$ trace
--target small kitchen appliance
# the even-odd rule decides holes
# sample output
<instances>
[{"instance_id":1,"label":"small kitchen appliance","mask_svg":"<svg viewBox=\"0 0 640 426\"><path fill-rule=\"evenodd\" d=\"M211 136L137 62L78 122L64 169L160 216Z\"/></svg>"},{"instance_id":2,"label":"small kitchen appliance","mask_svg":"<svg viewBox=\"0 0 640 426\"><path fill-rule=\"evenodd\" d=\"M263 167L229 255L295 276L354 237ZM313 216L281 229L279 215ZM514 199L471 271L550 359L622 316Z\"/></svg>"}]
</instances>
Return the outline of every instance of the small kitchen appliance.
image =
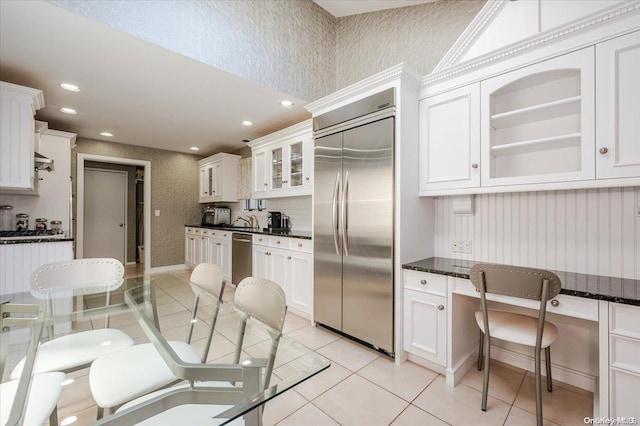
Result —
<instances>
[{"instance_id":1,"label":"small kitchen appliance","mask_svg":"<svg viewBox=\"0 0 640 426\"><path fill-rule=\"evenodd\" d=\"M20 232L23 232L28 230L29 226L29 215L25 213L19 213L17 214L16 215L16 230Z\"/></svg>"},{"instance_id":2,"label":"small kitchen appliance","mask_svg":"<svg viewBox=\"0 0 640 426\"><path fill-rule=\"evenodd\" d=\"M13 229L13 218L11 210L13 209L13 205L2 205L0 208L0 231L9 231Z\"/></svg>"},{"instance_id":3,"label":"small kitchen appliance","mask_svg":"<svg viewBox=\"0 0 640 426\"><path fill-rule=\"evenodd\" d=\"M268 225L269 230L278 230L282 228L282 213L280 212L268 212Z\"/></svg>"},{"instance_id":4,"label":"small kitchen appliance","mask_svg":"<svg viewBox=\"0 0 640 426\"><path fill-rule=\"evenodd\" d=\"M203 226L230 226L231 222L231 209L228 207L210 207L205 209L202 217L201 224Z\"/></svg>"}]
</instances>

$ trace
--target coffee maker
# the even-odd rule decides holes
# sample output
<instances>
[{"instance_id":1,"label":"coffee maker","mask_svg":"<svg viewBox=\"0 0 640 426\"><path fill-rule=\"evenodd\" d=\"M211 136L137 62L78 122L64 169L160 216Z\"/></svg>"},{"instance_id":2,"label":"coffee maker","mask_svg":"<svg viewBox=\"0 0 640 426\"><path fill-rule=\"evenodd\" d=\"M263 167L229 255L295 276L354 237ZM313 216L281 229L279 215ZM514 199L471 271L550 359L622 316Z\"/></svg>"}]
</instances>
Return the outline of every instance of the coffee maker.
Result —
<instances>
[{"instance_id":1,"label":"coffee maker","mask_svg":"<svg viewBox=\"0 0 640 426\"><path fill-rule=\"evenodd\" d=\"M269 230L278 230L282 228L282 213L280 212L268 212L268 225L267 225Z\"/></svg>"}]
</instances>

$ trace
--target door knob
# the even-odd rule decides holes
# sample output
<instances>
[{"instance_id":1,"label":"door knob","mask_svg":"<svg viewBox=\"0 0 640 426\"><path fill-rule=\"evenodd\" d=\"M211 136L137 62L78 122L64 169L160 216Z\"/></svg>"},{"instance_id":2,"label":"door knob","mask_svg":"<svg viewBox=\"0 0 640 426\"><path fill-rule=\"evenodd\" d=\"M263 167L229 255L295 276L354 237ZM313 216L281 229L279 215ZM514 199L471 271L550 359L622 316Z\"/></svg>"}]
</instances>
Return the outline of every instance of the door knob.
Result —
<instances>
[{"instance_id":1,"label":"door knob","mask_svg":"<svg viewBox=\"0 0 640 426\"><path fill-rule=\"evenodd\" d=\"M124 228L124 223L120 223L118 226L122 228L123 226Z\"/></svg>"}]
</instances>

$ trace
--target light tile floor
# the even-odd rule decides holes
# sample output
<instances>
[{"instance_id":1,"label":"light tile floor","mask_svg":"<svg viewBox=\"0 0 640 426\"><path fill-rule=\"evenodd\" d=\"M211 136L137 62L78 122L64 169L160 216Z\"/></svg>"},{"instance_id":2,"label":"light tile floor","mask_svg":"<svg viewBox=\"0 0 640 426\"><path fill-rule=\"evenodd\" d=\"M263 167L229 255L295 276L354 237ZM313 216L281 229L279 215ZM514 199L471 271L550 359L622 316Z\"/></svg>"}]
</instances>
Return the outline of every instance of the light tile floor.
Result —
<instances>
[{"instance_id":1,"label":"light tile floor","mask_svg":"<svg viewBox=\"0 0 640 426\"><path fill-rule=\"evenodd\" d=\"M536 424L533 377L522 369L492 363L488 408L486 412L480 410L482 379L482 373L472 368L456 388L448 387L443 376L410 362L398 366L389 358L320 327L312 327L307 319L288 313L283 331L289 336L333 361L331 367L314 377L279 396L265 406L264 425L368 425L521 425ZM545 425L583 425L583 418L592 416L593 394L556 381L553 394L543 391ZM186 311L191 306L192 294L188 286L161 286L158 292L159 310L163 332L177 339L183 338L188 318ZM91 397L88 381L88 369L69 374L76 381L65 387L58 406L59 420L77 415L76 425L89 425L95 420L96 407ZM218 321L221 332L215 334L208 361L230 356L233 347L234 329L237 324ZM125 314L112 318L111 326L124 330L138 343L148 341L132 315ZM81 321L75 328L84 329L103 326L103 321ZM204 330L199 330L193 346L200 351L204 342ZM141 268L127 267L128 277L141 273ZM10 355L6 371L10 372L18 357ZM275 366L274 375L285 374L286 366ZM233 292L225 292L225 299L232 300ZM190 277L187 271L176 274L186 278Z\"/></svg>"}]
</instances>

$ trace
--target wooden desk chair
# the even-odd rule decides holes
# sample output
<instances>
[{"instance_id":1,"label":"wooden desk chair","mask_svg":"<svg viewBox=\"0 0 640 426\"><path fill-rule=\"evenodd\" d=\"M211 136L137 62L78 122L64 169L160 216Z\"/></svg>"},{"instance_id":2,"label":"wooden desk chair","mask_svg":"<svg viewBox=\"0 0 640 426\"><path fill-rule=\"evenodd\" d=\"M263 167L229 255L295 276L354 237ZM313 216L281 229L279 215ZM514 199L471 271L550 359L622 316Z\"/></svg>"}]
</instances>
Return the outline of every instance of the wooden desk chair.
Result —
<instances>
[{"instance_id":1,"label":"wooden desk chair","mask_svg":"<svg viewBox=\"0 0 640 426\"><path fill-rule=\"evenodd\" d=\"M557 338L557 326L545 320L547 301L557 295L561 288L560 279L550 271L499 264L475 264L470 271L470 280L481 294L481 310L476 312L475 317L480 330L480 339L478 369L484 369L483 391L481 409L486 412L488 393L491 337L520 344L534 347L536 408L537 424L541 426L543 421L542 412L541 379L540 363L541 359L541 350L545 349L547 388L550 393L552 389L550 346ZM487 309L486 293L490 293L539 301L538 318L522 314L492 310Z\"/></svg>"},{"instance_id":2,"label":"wooden desk chair","mask_svg":"<svg viewBox=\"0 0 640 426\"><path fill-rule=\"evenodd\" d=\"M113 352L97 359L91 366L89 375L90 389L98 408L97 419L103 418L105 408L108 415L112 409L133 399L152 391L175 383L179 380L166 364L162 357L158 352L153 343L145 343ZM192 272L190 279L191 284L204 290L219 302L214 305L206 344L201 357L190 344L199 302L199 294L195 293L194 305L187 335L185 341L172 341L168 342L175 353L184 361L188 363L198 363L206 360L218 313L219 303L222 298L224 289L223 272L218 265L202 263L196 266Z\"/></svg>"},{"instance_id":3,"label":"wooden desk chair","mask_svg":"<svg viewBox=\"0 0 640 426\"><path fill-rule=\"evenodd\" d=\"M115 290L123 284L124 266L118 260L107 258L92 258L66 261L43 265L31 274L31 293L36 297L46 299L48 315L52 313L52 299L67 297L71 298L85 290L89 293L95 293L97 289ZM109 320L107 315L105 321L105 328L70 334L53 339L53 325L48 326L49 340L39 346L33 374L58 371L66 373L89 367L97 357L134 345L133 339L121 330L108 328ZM10 379L18 379L21 375L26 359L22 359L12 371ZM110 304L111 291L106 291L106 305Z\"/></svg>"}]
</instances>

